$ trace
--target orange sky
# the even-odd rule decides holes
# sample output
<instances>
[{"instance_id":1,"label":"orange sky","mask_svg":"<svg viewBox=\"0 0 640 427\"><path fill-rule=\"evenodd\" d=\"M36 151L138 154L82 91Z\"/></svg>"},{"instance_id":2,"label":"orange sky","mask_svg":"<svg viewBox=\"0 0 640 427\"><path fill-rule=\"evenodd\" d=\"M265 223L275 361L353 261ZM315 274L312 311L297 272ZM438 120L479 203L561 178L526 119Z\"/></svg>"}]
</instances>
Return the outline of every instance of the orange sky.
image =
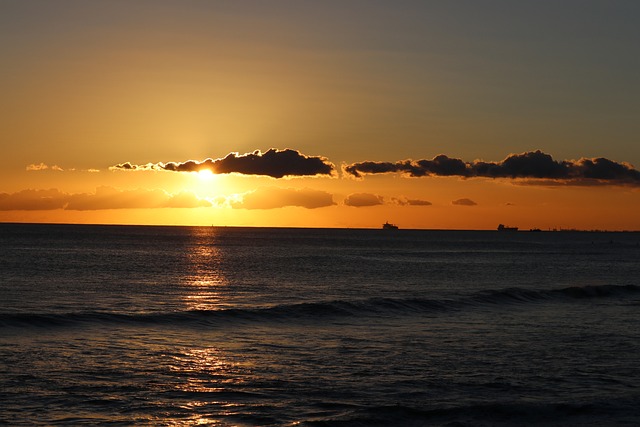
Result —
<instances>
[{"instance_id":1,"label":"orange sky","mask_svg":"<svg viewBox=\"0 0 640 427\"><path fill-rule=\"evenodd\" d=\"M0 141L4 162L0 175L0 221L37 222L342 227L378 227L387 220L407 228L494 229L499 222L524 228L562 228L640 230L640 175L635 167L640 164L640 84L640 58L632 54L640 41L640 7L633 2L582 0L579 8L553 2L457 2L329 2L184 2L154 1L93 3L64 0L60 1L4 2L0 14L0 50L4 64L0 73ZM119 164L146 165L222 159L231 153L267 152L270 148L294 150L305 163L317 158L334 167L331 174L273 177L243 172L203 174L162 170L113 170ZM430 161L441 154L467 165L464 172L454 175L431 166L413 178L401 161ZM351 176L342 168L369 161L394 171ZM536 169L544 161L561 171L549 177ZM491 164L498 172L479 172L478 159ZM505 160L515 153L513 165ZM585 163L582 159L604 159Z\"/></svg>"}]
</instances>

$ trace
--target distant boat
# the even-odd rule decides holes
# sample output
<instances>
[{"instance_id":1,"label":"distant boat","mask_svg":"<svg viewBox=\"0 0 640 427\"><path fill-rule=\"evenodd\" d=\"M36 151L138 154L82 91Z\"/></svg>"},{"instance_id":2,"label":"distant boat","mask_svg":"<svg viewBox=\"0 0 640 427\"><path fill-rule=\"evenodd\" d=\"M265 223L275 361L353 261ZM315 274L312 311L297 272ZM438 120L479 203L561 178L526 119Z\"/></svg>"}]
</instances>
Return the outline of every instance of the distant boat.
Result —
<instances>
[{"instance_id":1,"label":"distant boat","mask_svg":"<svg viewBox=\"0 0 640 427\"><path fill-rule=\"evenodd\" d=\"M397 230L398 228L398 226L394 224L392 224L387 221L382 225L382 229L391 230Z\"/></svg>"},{"instance_id":2,"label":"distant boat","mask_svg":"<svg viewBox=\"0 0 640 427\"><path fill-rule=\"evenodd\" d=\"M506 226L502 224L499 224L498 228L497 226L497 231L501 232L504 231L509 231L513 232L518 231L518 227L512 227Z\"/></svg>"}]
</instances>

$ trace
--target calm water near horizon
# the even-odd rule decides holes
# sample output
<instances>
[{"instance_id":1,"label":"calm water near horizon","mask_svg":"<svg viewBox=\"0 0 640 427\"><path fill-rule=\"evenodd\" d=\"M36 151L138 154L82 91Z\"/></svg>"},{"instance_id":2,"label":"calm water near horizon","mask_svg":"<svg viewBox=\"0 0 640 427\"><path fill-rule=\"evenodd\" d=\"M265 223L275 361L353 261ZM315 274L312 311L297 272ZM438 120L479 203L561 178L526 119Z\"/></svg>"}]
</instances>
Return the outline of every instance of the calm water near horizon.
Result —
<instances>
[{"instance_id":1,"label":"calm water near horizon","mask_svg":"<svg viewBox=\"0 0 640 427\"><path fill-rule=\"evenodd\" d=\"M606 426L640 425L640 233L538 232L253 228L0 224L0 425L68 425L357 426L491 426L556 425Z\"/></svg>"}]
</instances>

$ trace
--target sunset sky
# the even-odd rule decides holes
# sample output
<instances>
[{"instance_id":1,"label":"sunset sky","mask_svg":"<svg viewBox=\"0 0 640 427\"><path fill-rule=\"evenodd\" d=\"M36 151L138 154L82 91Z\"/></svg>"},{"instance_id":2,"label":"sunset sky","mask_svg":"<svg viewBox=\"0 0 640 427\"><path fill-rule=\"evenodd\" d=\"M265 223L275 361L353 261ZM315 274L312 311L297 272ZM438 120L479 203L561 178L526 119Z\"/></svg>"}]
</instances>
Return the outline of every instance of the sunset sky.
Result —
<instances>
[{"instance_id":1,"label":"sunset sky","mask_svg":"<svg viewBox=\"0 0 640 427\"><path fill-rule=\"evenodd\" d=\"M640 230L640 2L633 0L489 1L467 0L417 1L170 1L0 0L0 140L3 164L0 174L0 221L31 222L379 228L387 219L403 228L446 229L493 229L500 223L521 227Z\"/></svg>"}]
</instances>

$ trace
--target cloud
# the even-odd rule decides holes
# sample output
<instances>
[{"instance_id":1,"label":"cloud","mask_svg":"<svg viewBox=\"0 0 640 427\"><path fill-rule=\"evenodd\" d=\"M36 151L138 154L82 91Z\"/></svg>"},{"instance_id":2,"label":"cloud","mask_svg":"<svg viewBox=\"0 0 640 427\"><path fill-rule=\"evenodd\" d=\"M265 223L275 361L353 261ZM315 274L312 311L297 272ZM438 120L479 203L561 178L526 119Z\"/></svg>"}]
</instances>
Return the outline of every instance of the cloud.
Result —
<instances>
[{"instance_id":1,"label":"cloud","mask_svg":"<svg viewBox=\"0 0 640 427\"><path fill-rule=\"evenodd\" d=\"M433 204L429 201L417 199L410 199L403 197L393 197L386 199L382 196L370 193L354 193L345 198L344 203L346 206L359 207L364 207L381 205L385 204L405 206L429 206Z\"/></svg>"},{"instance_id":2,"label":"cloud","mask_svg":"<svg viewBox=\"0 0 640 427\"><path fill-rule=\"evenodd\" d=\"M368 161L354 164L343 167L344 172L355 177L360 177L364 174L397 173L402 173L412 177L420 177L432 175L445 176L469 176L467 166L462 160L450 158L444 155L439 155L430 160L406 160L393 163L387 162L372 162Z\"/></svg>"},{"instance_id":3,"label":"cloud","mask_svg":"<svg viewBox=\"0 0 640 427\"><path fill-rule=\"evenodd\" d=\"M68 202L65 208L67 210L81 210L126 209L163 208L193 208L198 207L211 206L211 204L205 200L197 198L193 193L185 192L178 193L174 195L168 193L163 190L140 189L130 190L120 190L110 187L103 186L97 188L95 193L89 194L78 194L70 195Z\"/></svg>"},{"instance_id":4,"label":"cloud","mask_svg":"<svg viewBox=\"0 0 640 427\"><path fill-rule=\"evenodd\" d=\"M261 187L254 191L243 194L241 199L229 202L230 206L237 209L272 209L292 206L303 207L309 209L313 209L335 205L332 194L326 192L307 188L303 189L267 187Z\"/></svg>"},{"instance_id":5,"label":"cloud","mask_svg":"<svg viewBox=\"0 0 640 427\"><path fill-rule=\"evenodd\" d=\"M0 193L0 210L4 211L13 210L49 210L60 209L80 211L93 210L118 209L167 208L190 208L211 206L211 203L204 199L200 199L190 192L183 192L175 194L170 194L162 190L137 189L133 190L120 190L110 187L98 187L94 193L78 193L72 194L61 192L57 189L41 190L24 190L14 193Z\"/></svg>"},{"instance_id":6,"label":"cloud","mask_svg":"<svg viewBox=\"0 0 640 427\"><path fill-rule=\"evenodd\" d=\"M204 199L198 198L193 192L184 191L179 193L171 195L165 203L164 203L163 207L176 208L187 208L208 207L212 206L212 203Z\"/></svg>"},{"instance_id":7,"label":"cloud","mask_svg":"<svg viewBox=\"0 0 640 427\"><path fill-rule=\"evenodd\" d=\"M26 166L26 171L37 171L50 170L48 169L55 171L63 171L63 170L60 166L56 165L49 166L42 162L38 164L31 164Z\"/></svg>"},{"instance_id":8,"label":"cloud","mask_svg":"<svg viewBox=\"0 0 640 427\"><path fill-rule=\"evenodd\" d=\"M27 165L25 169L29 172L39 172L49 170L59 172L64 172L62 171L71 172L80 172L97 173L101 170L93 168L85 169L80 169L72 168L64 169L57 165L52 165L50 166L42 162L38 164L31 164Z\"/></svg>"},{"instance_id":9,"label":"cloud","mask_svg":"<svg viewBox=\"0 0 640 427\"><path fill-rule=\"evenodd\" d=\"M213 159L209 158L202 161L191 160L180 163L173 162L163 163L150 163L143 165L137 165L126 162L110 167L110 170L128 170L132 171L147 170L182 172L196 172L207 168L216 174L226 174L235 173L247 175L259 175L277 178L300 176L333 175L336 167L324 157L306 156L297 151L289 149L279 150L273 148L264 153L257 151L241 155L237 153L231 153L223 158Z\"/></svg>"},{"instance_id":10,"label":"cloud","mask_svg":"<svg viewBox=\"0 0 640 427\"><path fill-rule=\"evenodd\" d=\"M398 198L392 198L391 201L396 204L403 206L429 206L433 204L430 201L415 199L409 199L402 197Z\"/></svg>"},{"instance_id":11,"label":"cloud","mask_svg":"<svg viewBox=\"0 0 640 427\"><path fill-rule=\"evenodd\" d=\"M407 199L407 204L413 206L428 206L432 205L432 203L428 201L424 200L412 199Z\"/></svg>"},{"instance_id":12,"label":"cloud","mask_svg":"<svg viewBox=\"0 0 640 427\"><path fill-rule=\"evenodd\" d=\"M454 205L467 206L475 206L478 204L477 203L470 199L466 198L461 198L463 199L459 199L452 201L453 206Z\"/></svg>"},{"instance_id":13,"label":"cloud","mask_svg":"<svg viewBox=\"0 0 640 427\"><path fill-rule=\"evenodd\" d=\"M62 209L67 202L68 195L62 193L56 189L40 190L28 189L13 193L0 193L0 211L19 210L49 210Z\"/></svg>"},{"instance_id":14,"label":"cloud","mask_svg":"<svg viewBox=\"0 0 640 427\"><path fill-rule=\"evenodd\" d=\"M556 161L549 155L538 150L530 152L510 155L500 162L487 162L478 160L471 162L465 162L460 159L450 158L445 155L439 155L430 160L405 160L393 163L385 162L365 162L355 163L343 167L344 173L357 178L368 174L391 173L399 173L411 177L438 176L457 176L467 178L477 177L494 178L529 179L561 182L566 185L625 185L640 186L640 172L627 163L619 163L602 157L588 159Z\"/></svg>"},{"instance_id":15,"label":"cloud","mask_svg":"<svg viewBox=\"0 0 640 427\"><path fill-rule=\"evenodd\" d=\"M357 207L366 207L371 206L380 205L384 204L384 200L382 196L377 195L368 193L355 193L350 195L344 200L344 204L348 206Z\"/></svg>"}]
</instances>

